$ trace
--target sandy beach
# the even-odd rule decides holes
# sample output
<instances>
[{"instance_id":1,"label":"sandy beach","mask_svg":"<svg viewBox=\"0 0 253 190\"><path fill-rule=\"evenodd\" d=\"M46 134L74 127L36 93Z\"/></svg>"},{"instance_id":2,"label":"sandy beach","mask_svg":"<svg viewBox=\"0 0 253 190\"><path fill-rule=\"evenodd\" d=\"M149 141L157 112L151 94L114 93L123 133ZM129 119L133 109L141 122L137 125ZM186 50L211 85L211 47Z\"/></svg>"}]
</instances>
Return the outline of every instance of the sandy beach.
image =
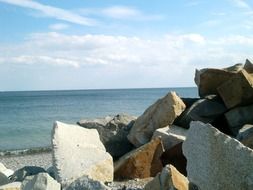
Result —
<instances>
[{"instance_id":1,"label":"sandy beach","mask_svg":"<svg viewBox=\"0 0 253 190\"><path fill-rule=\"evenodd\" d=\"M14 171L25 166L37 166L42 167L45 169L49 168L52 164L52 159L51 152L42 152L44 153L29 154L21 155L3 156L0 157L0 162L4 164L7 168L14 170Z\"/></svg>"}]
</instances>

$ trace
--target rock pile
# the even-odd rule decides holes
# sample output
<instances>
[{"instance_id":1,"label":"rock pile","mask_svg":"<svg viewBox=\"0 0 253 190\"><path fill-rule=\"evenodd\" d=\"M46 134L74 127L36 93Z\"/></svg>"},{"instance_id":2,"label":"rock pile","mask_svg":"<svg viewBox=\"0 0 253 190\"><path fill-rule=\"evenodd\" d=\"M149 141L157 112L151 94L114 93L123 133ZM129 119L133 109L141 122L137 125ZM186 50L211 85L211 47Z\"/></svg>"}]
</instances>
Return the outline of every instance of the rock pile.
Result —
<instances>
[{"instance_id":1,"label":"rock pile","mask_svg":"<svg viewBox=\"0 0 253 190\"><path fill-rule=\"evenodd\" d=\"M52 152L53 160L52 167L46 171L42 168L34 167L25 167L14 172L5 168L0 162L0 189L30 190L71 190L96 189L100 190L143 189L147 190L166 189L189 190L242 190L253 189L253 130L253 64L247 59L245 64L239 64L223 69L215 69L211 68L196 70L195 79L198 89L200 98L181 98L174 92L170 92L146 109L142 115L137 118L125 114L90 120L82 120L73 125L55 122L52 132Z\"/></svg>"}]
</instances>

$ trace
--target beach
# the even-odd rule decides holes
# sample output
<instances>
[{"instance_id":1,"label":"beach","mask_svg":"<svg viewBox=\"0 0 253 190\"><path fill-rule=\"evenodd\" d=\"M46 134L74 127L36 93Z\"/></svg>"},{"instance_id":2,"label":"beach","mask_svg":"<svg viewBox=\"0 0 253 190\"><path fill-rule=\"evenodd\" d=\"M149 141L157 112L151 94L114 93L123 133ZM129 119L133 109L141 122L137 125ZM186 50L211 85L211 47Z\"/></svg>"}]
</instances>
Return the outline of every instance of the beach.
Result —
<instances>
[{"instance_id":1,"label":"beach","mask_svg":"<svg viewBox=\"0 0 253 190\"><path fill-rule=\"evenodd\" d=\"M15 171L20 168L24 167L25 166L37 166L45 168L43 169L48 169L51 165L52 167L52 159L51 152L41 152L43 153L29 154L20 155L2 156L0 158L0 162L4 164L6 167Z\"/></svg>"}]
</instances>

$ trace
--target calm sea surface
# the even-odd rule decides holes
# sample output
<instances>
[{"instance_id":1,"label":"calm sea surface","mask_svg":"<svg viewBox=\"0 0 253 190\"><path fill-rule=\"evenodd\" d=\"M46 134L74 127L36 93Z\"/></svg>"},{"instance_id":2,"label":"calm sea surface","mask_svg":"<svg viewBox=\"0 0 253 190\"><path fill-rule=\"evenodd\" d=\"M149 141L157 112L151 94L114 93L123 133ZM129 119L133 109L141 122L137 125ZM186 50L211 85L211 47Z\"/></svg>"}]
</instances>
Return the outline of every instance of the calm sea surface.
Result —
<instances>
[{"instance_id":1,"label":"calm sea surface","mask_svg":"<svg viewBox=\"0 0 253 190\"><path fill-rule=\"evenodd\" d=\"M56 120L74 124L81 119L101 117L108 115L115 115L119 113L127 113L138 116L143 113L145 109L159 98L165 95L170 91L175 91L182 97L197 97L197 88L162 88L158 89L128 89L106 90L90 90L56 91L37 91L15 92L0 92L0 150L10 150L50 146L50 137L53 124Z\"/></svg>"}]
</instances>

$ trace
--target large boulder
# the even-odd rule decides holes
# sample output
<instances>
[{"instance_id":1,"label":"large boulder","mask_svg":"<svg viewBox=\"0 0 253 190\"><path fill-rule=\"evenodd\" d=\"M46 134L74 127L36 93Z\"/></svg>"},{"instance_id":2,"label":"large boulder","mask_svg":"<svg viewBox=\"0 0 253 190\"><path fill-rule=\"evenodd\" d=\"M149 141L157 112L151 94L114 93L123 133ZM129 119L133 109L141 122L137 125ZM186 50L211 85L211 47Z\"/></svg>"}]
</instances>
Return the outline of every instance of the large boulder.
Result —
<instances>
[{"instance_id":1,"label":"large boulder","mask_svg":"<svg viewBox=\"0 0 253 190\"><path fill-rule=\"evenodd\" d=\"M195 184L201 189L208 189L222 190L227 189L231 190L246 189L253 189L253 150L245 146L238 141L222 133L218 130L209 124L205 124L201 122L191 122L191 126L188 132L186 140L183 144L183 152L187 159L187 169L188 179Z\"/></svg>"},{"instance_id":2,"label":"large boulder","mask_svg":"<svg viewBox=\"0 0 253 190\"><path fill-rule=\"evenodd\" d=\"M186 137L187 131L188 130L181 127L175 126L177 125L171 125L173 126L169 126L162 128L157 129L154 133L152 137L152 139L154 139L158 137L161 137L163 145L165 150L167 150L176 145L184 141Z\"/></svg>"},{"instance_id":3,"label":"large boulder","mask_svg":"<svg viewBox=\"0 0 253 190\"><path fill-rule=\"evenodd\" d=\"M244 70L242 70L222 84L217 88L219 94L223 100L227 108L232 108L238 106L249 105L247 104L253 103L253 77Z\"/></svg>"},{"instance_id":4,"label":"large boulder","mask_svg":"<svg viewBox=\"0 0 253 190\"><path fill-rule=\"evenodd\" d=\"M13 183L9 183L5 185L0 186L0 190L21 190L21 182L11 182Z\"/></svg>"},{"instance_id":5,"label":"large boulder","mask_svg":"<svg viewBox=\"0 0 253 190\"><path fill-rule=\"evenodd\" d=\"M157 173L161 171L162 167L162 162L161 164L160 158L162 154L164 151L161 139L160 138L156 138L150 142L128 153L120 158L119 160L115 162L114 167L114 177L117 179L128 179L141 178L154 177Z\"/></svg>"},{"instance_id":6,"label":"large boulder","mask_svg":"<svg viewBox=\"0 0 253 190\"><path fill-rule=\"evenodd\" d=\"M22 181L21 189L24 190L59 190L61 189L61 185L50 176L49 174L45 173L39 173L39 174L32 176L27 176L23 182Z\"/></svg>"},{"instance_id":7,"label":"large boulder","mask_svg":"<svg viewBox=\"0 0 253 190\"><path fill-rule=\"evenodd\" d=\"M132 144L133 143L136 147L138 147L150 141L154 131L159 128L161 128L172 124L175 119L184 111L185 107L185 105L181 99L177 96L175 92L170 92L164 97L158 100L152 105L139 117L137 119L130 131L128 138Z\"/></svg>"},{"instance_id":8,"label":"large boulder","mask_svg":"<svg viewBox=\"0 0 253 190\"><path fill-rule=\"evenodd\" d=\"M8 177L4 174L0 172L0 186L3 185L7 184L11 182Z\"/></svg>"},{"instance_id":9,"label":"large boulder","mask_svg":"<svg viewBox=\"0 0 253 190\"><path fill-rule=\"evenodd\" d=\"M5 167L4 164L3 165L0 161L0 172L3 174L7 177L9 177L13 175L14 171Z\"/></svg>"},{"instance_id":10,"label":"large boulder","mask_svg":"<svg viewBox=\"0 0 253 190\"><path fill-rule=\"evenodd\" d=\"M189 184L189 182L186 177L179 172L174 166L170 165L166 165L163 169L161 173L157 174L157 176L145 186L144 190L170 190L174 189L179 190L188 190Z\"/></svg>"},{"instance_id":11,"label":"large boulder","mask_svg":"<svg viewBox=\"0 0 253 190\"><path fill-rule=\"evenodd\" d=\"M70 125L59 122L55 122L52 133L53 161L54 172L57 180L62 184L66 185L72 182L81 176L86 175L92 179L104 182L113 180L113 160L110 154L106 152L105 148L101 141L100 141L98 132L94 129L86 129L82 127L75 125Z\"/></svg>"},{"instance_id":12,"label":"large boulder","mask_svg":"<svg viewBox=\"0 0 253 190\"><path fill-rule=\"evenodd\" d=\"M133 148L132 144L131 144L127 138L127 136L136 118L136 117L125 114L120 114L113 117L109 116L108 116L104 118L100 118L91 120L82 120L78 122L79 125L85 128L90 129L97 129L101 140L105 147L107 152L109 152L113 157L117 158L132 150Z\"/></svg>"},{"instance_id":13,"label":"large boulder","mask_svg":"<svg viewBox=\"0 0 253 190\"><path fill-rule=\"evenodd\" d=\"M243 69L243 65L241 64L236 64L234 66L222 69L207 68L199 70L196 70L194 79L197 86L198 86L199 94L200 97L204 97L208 95L218 94L217 89L220 85L227 81L232 77L236 75L239 71Z\"/></svg>"},{"instance_id":14,"label":"large boulder","mask_svg":"<svg viewBox=\"0 0 253 190\"><path fill-rule=\"evenodd\" d=\"M220 99L216 96L208 96L207 98L196 101L191 107L187 109L175 120L174 124L187 128L189 128L189 125L191 121L201 121L205 123L211 123L215 121L219 118L225 113L227 109L226 107Z\"/></svg>"},{"instance_id":15,"label":"large boulder","mask_svg":"<svg viewBox=\"0 0 253 190\"><path fill-rule=\"evenodd\" d=\"M253 111L253 105L249 105L251 106L247 106L237 107L233 109L232 109L228 112L225 115L228 125L233 134L234 135L236 136L239 130L246 124L253 124L253 119L252 115Z\"/></svg>"},{"instance_id":16,"label":"large boulder","mask_svg":"<svg viewBox=\"0 0 253 190\"><path fill-rule=\"evenodd\" d=\"M108 190L111 188L109 188L102 183L102 182L91 179L90 178L86 176L83 176L79 178L74 181L69 185L65 188L63 189L66 190Z\"/></svg>"},{"instance_id":17,"label":"large boulder","mask_svg":"<svg viewBox=\"0 0 253 190\"><path fill-rule=\"evenodd\" d=\"M12 180L17 181L22 181L28 176L36 175L40 173L46 172L47 171L43 168L35 166L26 166L22 168L21 168L14 172L13 176L11 178Z\"/></svg>"},{"instance_id":18,"label":"large boulder","mask_svg":"<svg viewBox=\"0 0 253 190\"><path fill-rule=\"evenodd\" d=\"M241 143L250 148L253 149L253 125L252 125L247 124L243 126L239 131L238 136L237 134L236 139L240 141Z\"/></svg>"}]
</instances>

